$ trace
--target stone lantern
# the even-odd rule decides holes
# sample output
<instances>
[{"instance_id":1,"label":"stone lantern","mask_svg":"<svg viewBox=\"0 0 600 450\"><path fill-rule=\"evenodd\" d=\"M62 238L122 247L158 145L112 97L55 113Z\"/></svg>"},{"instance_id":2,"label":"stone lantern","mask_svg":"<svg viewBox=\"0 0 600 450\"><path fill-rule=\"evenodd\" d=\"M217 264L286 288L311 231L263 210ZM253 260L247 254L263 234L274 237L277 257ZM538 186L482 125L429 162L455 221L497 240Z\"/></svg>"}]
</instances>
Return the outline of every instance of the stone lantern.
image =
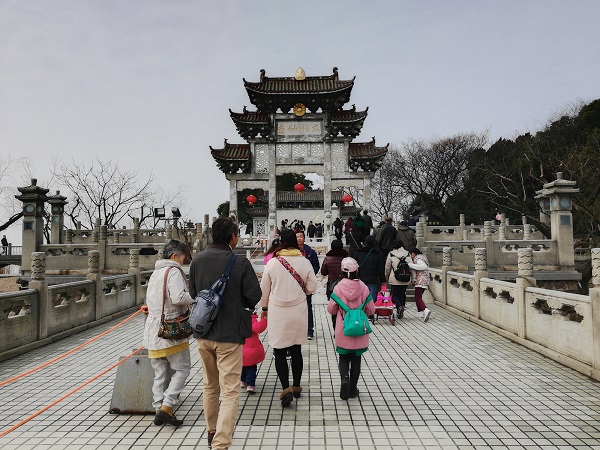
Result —
<instances>
[{"instance_id":1,"label":"stone lantern","mask_svg":"<svg viewBox=\"0 0 600 450\"><path fill-rule=\"evenodd\" d=\"M65 196L61 196L60 191L56 190L56 195L51 196L47 196L47 201L50 205L51 213L51 244L63 244L62 232L64 225L64 206L68 203Z\"/></svg>"},{"instance_id":2,"label":"stone lantern","mask_svg":"<svg viewBox=\"0 0 600 450\"><path fill-rule=\"evenodd\" d=\"M558 171L556 180L549 183L545 183L542 190L536 192L536 198L540 200L540 204L547 199L549 203L550 222L551 230L551 239L557 242L558 262L561 270L574 270L573 232L572 209L572 196L580 191L575 187L576 181L563 180L563 173Z\"/></svg>"},{"instance_id":3,"label":"stone lantern","mask_svg":"<svg viewBox=\"0 0 600 450\"><path fill-rule=\"evenodd\" d=\"M29 274L31 270L31 254L38 251L38 246L43 243L44 215L44 204L47 199L47 194L49 190L37 186L37 179L32 179L30 186L17 188L21 194L14 197L23 203L23 209L22 252L22 274Z\"/></svg>"}]
</instances>

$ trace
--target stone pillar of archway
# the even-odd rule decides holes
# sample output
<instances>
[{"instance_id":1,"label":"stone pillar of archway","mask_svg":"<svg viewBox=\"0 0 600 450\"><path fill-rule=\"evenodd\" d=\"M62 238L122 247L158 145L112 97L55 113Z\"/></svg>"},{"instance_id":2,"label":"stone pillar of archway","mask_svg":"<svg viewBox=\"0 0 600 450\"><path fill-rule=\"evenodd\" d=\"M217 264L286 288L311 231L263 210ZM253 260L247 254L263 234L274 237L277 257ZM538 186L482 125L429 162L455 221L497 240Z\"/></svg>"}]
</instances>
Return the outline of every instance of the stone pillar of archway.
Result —
<instances>
[{"instance_id":1,"label":"stone pillar of archway","mask_svg":"<svg viewBox=\"0 0 600 450\"><path fill-rule=\"evenodd\" d=\"M372 211L371 206L371 178L364 178L363 181L363 197L364 207L363 209L367 210L370 212Z\"/></svg>"},{"instance_id":2,"label":"stone pillar of archway","mask_svg":"<svg viewBox=\"0 0 600 450\"><path fill-rule=\"evenodd\" d=\"M324 156L323 174L324 186L324 207L325 215L329 214L331 217L332 205L332 198L331 194L332 188L332 171L331 148L331 142L327 142L323 144L325 149ZM325 224L326 229L325 231L328 237L330 233L330 225Z\"/></svg>"},{"instance_id":3,"label":"stone pillar of archway","mask_svg":"<svg viewBox=\"0 0 600 450\"><path fill-rule=\"evenodd\" d=\"M238 203L237 205L238 199L237 193L238 191L238 180L236 179L230 179L230 209L229 207L230 214L233 213L238 217L238 212L237 214L238 207Z\"/></svg>"},{"instance_id":4,"label":"stone pillar of archway","mask_svg":"<svg viewBox=\"0 0 600 450\"><path fill-rule=\"evenodd\" d=\"M269 144L268 159L268 209L268 217L277 217L276 211L277 207L276 202L277 195L276 188L276 169L275 146L274 144ZM269 234L268 239L269 244L272 238ZM274 226L279 226L276 222ZM270 223L266 226L270 228Z\"/></svg>"}]
</instances>

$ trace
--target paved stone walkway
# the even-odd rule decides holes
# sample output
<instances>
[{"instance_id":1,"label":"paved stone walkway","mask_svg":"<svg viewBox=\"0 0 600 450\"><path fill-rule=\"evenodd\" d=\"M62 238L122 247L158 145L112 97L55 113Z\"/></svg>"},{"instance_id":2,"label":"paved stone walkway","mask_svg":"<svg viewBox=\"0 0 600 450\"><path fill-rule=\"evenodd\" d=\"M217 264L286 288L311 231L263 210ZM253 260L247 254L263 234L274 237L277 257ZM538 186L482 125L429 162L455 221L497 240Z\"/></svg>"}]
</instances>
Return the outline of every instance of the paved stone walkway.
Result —
<instances>
[{"instance_id":1,"label":"paved stone walkway","mask_svg":"<svg viewBox=\"0 0 600 450\"><path fill-rule=\"evenodd\" d=\"M302 397L284 410L277 399L280 392L270 351L259 369L256 395L250 396L242 391L240 411L233 449L344 449L367 448L383 449L524 448L600 448L600 385L580 374L435 306L429 324L417 319L414 304L410 304L405 317L394 326L382 320L375 326L370 349L364 356L359 398L343 402L339 397L339 379L330 318L326 312L324 294L315 296L316 338L303 347L305 362ZM202 410L202 372L194 341L192 347L192 374L182 395L185 400L177 415L186 422L179 428L153 426L152 417L108 414L116 369L0 439L1 449L141 449L206 448L206 435ZM125 326L87 347L39 372L0 388L0 432L68 392L140 346L144 319L140 315ZM0 381L30 369L76 346L116 324L117 320L55 343L0 364Z\"/></svg>"}]
</instances>

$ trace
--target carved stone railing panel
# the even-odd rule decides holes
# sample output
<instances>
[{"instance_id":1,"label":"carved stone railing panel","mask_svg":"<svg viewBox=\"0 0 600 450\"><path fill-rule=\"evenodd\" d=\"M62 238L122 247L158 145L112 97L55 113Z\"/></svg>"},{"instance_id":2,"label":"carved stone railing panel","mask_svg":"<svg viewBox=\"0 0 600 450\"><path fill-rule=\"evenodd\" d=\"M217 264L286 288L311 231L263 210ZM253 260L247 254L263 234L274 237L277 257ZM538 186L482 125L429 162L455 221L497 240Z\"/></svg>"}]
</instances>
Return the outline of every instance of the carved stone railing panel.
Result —
<instances>
[{"instance_id":1,"label":"carved stone railing panel","mask_svg":"<svg viewBox=\"0 0 600 450\"><path fill-rule=\"evenodd\" d=\"M102 309L104 315L109 315L126 308L135 306L135 298L134 279L133 275L116 275L116 276L102 277L102 290L104 293L104 298L100 300L103 302Z\"/></svg>"},{"instance_id":2,"label":"carved stone railing panel","mask_svg":"<svg viewBox=\"0 0 600 450\"><path fill-rule=\"evenodd\" d=\"M52 335L82 325L92 322L95 318L95 285L93 281L80 281L76 282L68 283L48 287L48 293L49 303L47 311L48 319L48 335Z\"/></svg>"},{"instance_id":3,"label":"carved stone railing panel","mask_svg":"<svg viewBox=\"0 0 600 450\"><path fill-rule=\"evenodd\" d=\"M473 314L475 310L475 298L473 294L474 286L474 276L458 272L449 271L447 274L447 290L448 300L447 304L461 311Z\"/></svg>"},{"instance_id":4,"label":"carved stone railing panel","mask_svg":"<svg viewBox=\"0 0 600 450\"><path fill-rule=\"evenodd\" d=\"M34 342L37 338L39 307L39 302L37 292L32 289L10 293L0 293L0 353L16 347Z\"/></svg>"},{"instance_id":5,"label":"carved stone railing panel","mask_svg":"<svg viewBox=\"0 0 600 450\"><path fill-rule=\"evenodd\" d=\"M526 315L525 319L528 339L539 344L575 358L587 364L591 364L593 360L593 348L592 311L589 296L554 291L532 287L525 290Z\"/></svg>"},{"instance_id":6,"label":"carved stone railing panel","mask_svg":"<svg viewBox=\"0 0 600 450\"><path fill-rule=\"evenodd\" d=\"M517 293L515 283L496 280L488 278L481 278L479 282L481 295L480 296L480 315L481 319L498 327L508 331L516 335L518 334L518 310L514 303Z\"/></svg>"}]
</instances>

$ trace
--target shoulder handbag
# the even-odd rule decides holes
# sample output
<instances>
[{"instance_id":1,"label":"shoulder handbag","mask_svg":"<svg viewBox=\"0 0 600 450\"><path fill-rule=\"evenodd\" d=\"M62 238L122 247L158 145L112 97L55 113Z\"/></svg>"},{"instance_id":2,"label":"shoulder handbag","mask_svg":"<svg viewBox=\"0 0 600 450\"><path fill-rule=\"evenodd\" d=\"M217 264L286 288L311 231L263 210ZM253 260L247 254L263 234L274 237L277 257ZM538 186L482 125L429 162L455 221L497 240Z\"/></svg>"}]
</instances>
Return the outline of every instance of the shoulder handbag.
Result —
<instances>
[{"instance_id":1,"label":"shoulder handbag","mask_svg":"<svg viewBox=\"0 0 600 450\"><path fill-rule=\"evenodd\" d=\"M304 293L306 289L306 284L299 274L297 272L283 257L279 256L276 256L277 260L283 265L294 278L298 283L302 289Z\"/></svg>"},{"instance_id":2,"label":"shoulder handbag","mask_svg":"<svg viewBox=\"0 0 600 450\"><path fill-rule=\"evenodd\" d=\"M190 317L191 326L194 331L203 338L207 335L218 314L223 295L234 265L238 256L234 253L231 257L224 273L212 286L199 292L196 296L192 309Z\"/></svg>"},{"instance_id":3,"label":"shoulder handbag","mask_svg":"<svg viewBox=\"0 0 600 450\"><path fill-rule=\"evenodd\" d=\"M189 320L190 313L189 308L185 314L181 315L174 319L170 320L165 320L164 310L167 296L167 284L169 272L174 267L169 267L165 273L163 287L163 301L161 319L159 327L158 336L164 339L183 339L189 337L192 333L192 329ZM185 275L182 270L178 268L184 278L185 280Z\"/></svg>"}]
</instances>

